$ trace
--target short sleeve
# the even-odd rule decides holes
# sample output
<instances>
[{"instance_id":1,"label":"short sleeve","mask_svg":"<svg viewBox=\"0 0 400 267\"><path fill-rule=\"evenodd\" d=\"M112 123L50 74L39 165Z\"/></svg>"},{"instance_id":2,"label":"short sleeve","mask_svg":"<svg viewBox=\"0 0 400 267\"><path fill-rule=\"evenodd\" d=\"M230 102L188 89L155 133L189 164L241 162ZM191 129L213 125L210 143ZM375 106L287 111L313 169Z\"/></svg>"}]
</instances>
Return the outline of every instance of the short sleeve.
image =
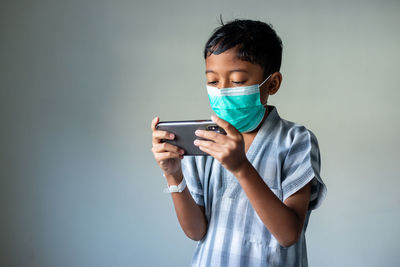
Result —
<instances>
[{"instance_id":1,"label":"short sleeve","mask_svg":"<svg viewBox=\"0 0 400 267\"><path fill-rule=\"evenodd\" d=\"M200 156L201 157L190 156L186 156L181 160L182 166L182 170L184 178L186 181L188 189L192 196L195 202L199 205L204 206L204 192L203 188L204 166L205 162L204 162L204 157Z\"/></svg>"},{"instance_id":2,"label":"short sleeve","mask_svg":"<svg viewBox=\"0 0 400 267\"><path fill-rule=\"evenodd\" d=\"M283 200L285 200L303 187L309 182L311 181L311 193L309 209L310 211L319 207L325 198L327 190L326 186L320 176L320 168L321 164L319 147L315 135L304 127L298 127L292 134L292 143L283 162L282 173L282 182Z\"/></svg>"}]
</instances>

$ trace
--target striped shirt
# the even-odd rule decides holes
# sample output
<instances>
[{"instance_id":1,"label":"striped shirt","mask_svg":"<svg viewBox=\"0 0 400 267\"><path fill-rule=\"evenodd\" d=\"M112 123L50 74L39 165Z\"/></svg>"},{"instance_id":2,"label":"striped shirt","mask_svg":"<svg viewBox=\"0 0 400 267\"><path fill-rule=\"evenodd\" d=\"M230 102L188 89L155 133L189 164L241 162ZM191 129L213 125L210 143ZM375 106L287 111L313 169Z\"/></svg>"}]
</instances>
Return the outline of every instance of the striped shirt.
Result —
<instances>
[{"instance_id":1,"label":"striped shirt","mask_svg":"<svg viewBox=\"0 0 400 267\"><path fill-rule=\"evenodd\" d=\"M207 233L197 244L192 260L191 266L197 267L220 266L239 267L250 266L308 266L305 234L311 210L318 208L326 195L326 187L320 176L320 155L317 140L311 131L300 125L280 118L275 106L267 106L271 110L256 135L246 155L249 160L272 191L281 201L285 200L312 180L311 197L310 202L301 236L295 244L289 247L282 247L264 225L252 206L236 178L216 160L210 156L185 156L182 162L182 169L189 190L196 203L205 207L205 212L208 223Z\"/></svg>"}]
</instances>

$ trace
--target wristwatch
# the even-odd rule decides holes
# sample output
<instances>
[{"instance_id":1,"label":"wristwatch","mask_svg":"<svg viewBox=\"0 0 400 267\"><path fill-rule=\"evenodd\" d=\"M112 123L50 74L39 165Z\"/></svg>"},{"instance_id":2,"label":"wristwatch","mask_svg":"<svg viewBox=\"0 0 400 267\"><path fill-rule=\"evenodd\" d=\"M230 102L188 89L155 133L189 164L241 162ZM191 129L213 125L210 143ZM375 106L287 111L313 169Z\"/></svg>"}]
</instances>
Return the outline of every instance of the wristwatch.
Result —
<instances>
[{"instance_id":1,"label":"wristwatch","mask_svg":"<svg viewBox=\"0 0 400 267\"><path fill-rule=\"evenodd\" d=\"M179 185L174 185L168 186L168 187L164 189L164 193L172 193L176 192L179 193L183 192L186 186L186 182L184 177Z\"/></svg>"}]
</instances>

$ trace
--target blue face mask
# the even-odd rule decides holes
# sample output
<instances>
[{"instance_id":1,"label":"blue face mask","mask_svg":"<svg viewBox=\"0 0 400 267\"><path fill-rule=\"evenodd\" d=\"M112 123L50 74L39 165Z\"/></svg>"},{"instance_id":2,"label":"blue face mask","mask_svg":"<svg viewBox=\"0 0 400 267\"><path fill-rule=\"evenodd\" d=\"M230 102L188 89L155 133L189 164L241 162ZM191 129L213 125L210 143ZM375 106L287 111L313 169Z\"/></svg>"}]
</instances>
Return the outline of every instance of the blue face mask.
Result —
<instances>
[{"instance_id":1,"label":"blue face mask","mask_svg":"<svg viewBox=\"0 0 400 267\"><path fill-rule=\"evenodd\" d=\"M215 87L207 86L208 95L211 107L217 116L233 125L239 132L250 132L257 128L263 119L266 109L260 100L260 87L269 79L270 75L260 84L254 84L256 85L228 88L219 89Z\"/></svg>"}]
</instances>

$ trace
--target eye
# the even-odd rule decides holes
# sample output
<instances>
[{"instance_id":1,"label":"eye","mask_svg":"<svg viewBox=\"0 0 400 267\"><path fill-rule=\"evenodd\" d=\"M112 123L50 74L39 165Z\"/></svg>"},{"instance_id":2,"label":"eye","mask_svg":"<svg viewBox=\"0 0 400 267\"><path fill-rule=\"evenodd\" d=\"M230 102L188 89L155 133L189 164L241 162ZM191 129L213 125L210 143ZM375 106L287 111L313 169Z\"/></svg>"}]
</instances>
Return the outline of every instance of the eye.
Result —
<instances>
[{"instance_id":1,"label":"eye","mask_svg":"<svg viewBox=\"0 0 400 267\"><path fill-rule=\"evenodd\" d=\"M213 85L217 84L217 81L210 81L212 82L207 82L208 85Z\"/></svg>"},{"instance_id":2,"label":"eye","mask_svg":"<svg viewBox=\"0 0 400 267\"><path fill-rule=\"evenodd\" d=\"M232 81L232 83L236 85L243 84L247 81Z\"/></svg>"}]
</instances>

